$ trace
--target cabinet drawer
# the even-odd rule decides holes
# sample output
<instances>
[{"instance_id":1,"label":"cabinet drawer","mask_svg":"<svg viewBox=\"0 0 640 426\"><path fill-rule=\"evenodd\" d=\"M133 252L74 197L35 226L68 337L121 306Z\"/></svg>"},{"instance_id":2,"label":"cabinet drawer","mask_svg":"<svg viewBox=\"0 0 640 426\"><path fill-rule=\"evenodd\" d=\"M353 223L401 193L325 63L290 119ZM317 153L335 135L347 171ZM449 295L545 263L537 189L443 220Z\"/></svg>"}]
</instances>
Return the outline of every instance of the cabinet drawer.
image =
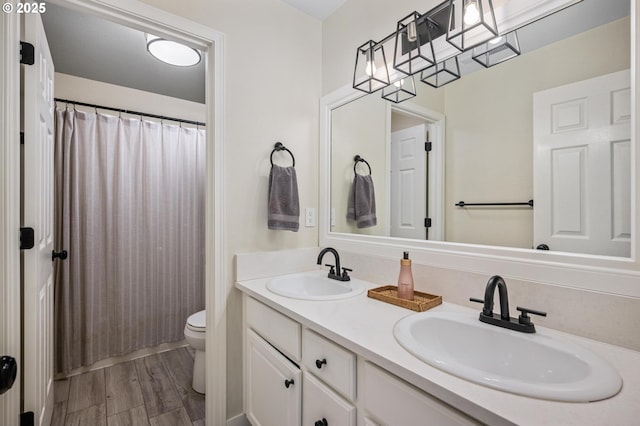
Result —
<instances>
[{"instance_id":1,"label":"cabinet drawer","mask_svg":"<svg viewBox=\"0 0 640 426\"><path fill-rule=\"evenodd\" d=\"M391 374L366 361L363 369L360 373L360 387L366 416L370 417L371 421L375 420L380 426L418 426L433 425L442 426L479 425L474 420L435 398L423 392Z\"/></svg>"},{"instance_id":2,"label":"cabinet drawer","mask_svg":"<svg viewBox=\"0 0 640 426\"><path fill-rule=\"evenodd\" d=\"M306 372L303 375L303 420L302 425L307 425L312 426L325 419L327 426L356 426L356 410L355 406L351 404L324 385L319 380Z\"/></svg>"},{"instance_id":3,"label":"cabinet drawer","mask_svg":"<svg viewBox=\"0 0 640 426\"><path fill-rule=\"evenodd\" d=\"M356 358L353 353L317 334L304 328L302 340L303 365L318 377L348 399L352 401L356 399Z\"/></svg>"},{"instance_id":4,"label":"cabinet drawer","mask_svg":"<svg viewBox=\"0 0 640 426\"><path fill-rule=\"evenodd\" d=\"M291 359L297 362L301 360L300 338L301 328L300 324L282 314L250 297L245 296L245 312L246 324L260 335L271 344Z\"/></svg>"}]
</instances>

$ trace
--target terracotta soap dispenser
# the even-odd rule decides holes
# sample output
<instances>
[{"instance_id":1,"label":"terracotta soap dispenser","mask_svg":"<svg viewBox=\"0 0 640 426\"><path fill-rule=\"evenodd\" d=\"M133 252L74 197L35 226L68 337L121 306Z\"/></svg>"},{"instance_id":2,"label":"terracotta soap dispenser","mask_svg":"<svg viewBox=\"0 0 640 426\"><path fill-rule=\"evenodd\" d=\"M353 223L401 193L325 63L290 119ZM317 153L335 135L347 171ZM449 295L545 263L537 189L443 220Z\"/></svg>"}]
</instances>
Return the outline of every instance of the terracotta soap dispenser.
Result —
<instances>
[{"instance_id":1,"label":"terracotta soap dispenser","mask_svg":"<svg viewBox=\"0 0 640 426\"><path fill-rule=\"evenodd\" d=\"M399 275L398 280L398 297L401 299L410 300L414 300L414 283L412 275L411 266L411 261L409 258L409 253L405 251L403 257L401 260L401 266Z\"/></svg>"}]
</instances>

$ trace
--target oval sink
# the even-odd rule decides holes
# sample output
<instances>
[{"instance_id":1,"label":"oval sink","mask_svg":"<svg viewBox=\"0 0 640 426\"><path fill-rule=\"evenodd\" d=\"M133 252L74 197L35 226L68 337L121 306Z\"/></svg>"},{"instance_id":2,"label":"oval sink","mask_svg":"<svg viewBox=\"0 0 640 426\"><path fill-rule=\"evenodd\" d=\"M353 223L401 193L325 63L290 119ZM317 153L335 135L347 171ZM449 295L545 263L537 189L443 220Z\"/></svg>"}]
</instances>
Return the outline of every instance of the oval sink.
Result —
<instances>
[{"instance_id":1,"label":"oval sink","mask_svg":"<svg viewBox=\"0 0 640 426\"><path fill-rule=\"evenodd\" d=\"M393 332L396 339L405 349L426 363L457 376L482 385L517 394L544 399L573 402L588 402L608 398L618 393L622 385L622 379L616 370L604 360L585 348L544 331L531 334L522 333L482 323L473 314L446 312L425 312L403 318L395 324Z\"/></svg>"},{"instance_id":2,"label":"oval sink","mask_svg":"<svg viewBox=\"0 0 640 426\"><path fill-rule=\"evenodd\" d=\"M344 282L327 278L327 271L318 270L316 271L286 275L274 278L267 283L267 289L276 294L291 298L309 300L334 300L352 297L363 293L366 287L363 281L353 278L349 281Z\"/></svg>"}]
</instances>

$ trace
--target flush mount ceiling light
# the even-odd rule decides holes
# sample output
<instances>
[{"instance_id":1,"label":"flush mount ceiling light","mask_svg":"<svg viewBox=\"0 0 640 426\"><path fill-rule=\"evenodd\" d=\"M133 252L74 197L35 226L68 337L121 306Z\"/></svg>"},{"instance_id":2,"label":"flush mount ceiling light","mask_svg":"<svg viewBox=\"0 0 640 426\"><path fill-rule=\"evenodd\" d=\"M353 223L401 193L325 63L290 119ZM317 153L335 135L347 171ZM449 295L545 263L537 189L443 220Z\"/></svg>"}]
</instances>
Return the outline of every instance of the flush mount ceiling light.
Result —
<instances>
[{"instance_id":1,"label":"flush mount ceiling light","mask_svg":"<svg viewBox=\"0 0 640 426\"><path fill-rule=\"evenodd\" d=\"M503 36L497 37L473 49L472 54L472 59L487 68L505 61L520 55L520 49L516 30Z\"/></svg>"},{"instance_id":2,"label":"flush mount ceiling light","mask_svg":"<svg viewBox=\"0 0 640 426\"><path fill-rule=\"evenodd\" d=\"M486 42L489 40L498 36L498 30L492 0L449 0L449 24L447 28L447 41L461 51L463 51Z\"/></svg>"},{"instance_id":3,"label":"flush mount ceiling light","mask_svg":"<svg viewBox=\"0 0 640 426\"><path fill-rule=\"evenodd\" d=\"M201 53L197 50L177 42L165 39L161 37L149 34L145 34L147 45L147 49L152 56L164 62L172 65L184 67L196 65L201 61Z\"/></svg>"}]
</instances>

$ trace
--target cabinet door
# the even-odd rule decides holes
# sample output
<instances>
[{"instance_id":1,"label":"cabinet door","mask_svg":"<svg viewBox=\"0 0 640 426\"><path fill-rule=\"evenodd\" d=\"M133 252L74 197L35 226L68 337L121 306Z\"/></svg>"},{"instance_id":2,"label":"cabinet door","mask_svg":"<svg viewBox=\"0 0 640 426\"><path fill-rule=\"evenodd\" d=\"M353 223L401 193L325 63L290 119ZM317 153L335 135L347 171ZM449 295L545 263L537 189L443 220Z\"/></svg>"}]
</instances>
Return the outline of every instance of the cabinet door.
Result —
<instances>
[{"instance_id":1,"label":"cabinet door","mask_svg":"<svg viewBox=\"0 0 640 426\"><path fill-rule=\"evenodd\" d=\"M317 425L328 426L355 426L356 422L356 408L348 402L324 385L312 375L305 371L303 379L304 384L303 397L303 426L313 426Z\"/></svg>"},{"instance_id":2,"label":"cabinet door","mask_svg":"<svg viewBox=\"0 0 640 426\"><path fill-rule=\"evenodd\" d=\"M406 382L366 361L358 385L362 390L363 404L369 423L374 421L382 426L463 426L478 425L479 423L437 399L415 388Z\"/></svg>"},{"instance_id":3,"label":"cabinet door","mask_svg":"<svg viewBox=\"0 0 640 426\"><path fill-rule=\"evenodd\" d=\"M251 330L247 329L246 351L245 390L245 410L248 418L253 426L299 426L301 418L301 372L296 366L271 346L263 339Z\"/></svg>"}]
</instances>

